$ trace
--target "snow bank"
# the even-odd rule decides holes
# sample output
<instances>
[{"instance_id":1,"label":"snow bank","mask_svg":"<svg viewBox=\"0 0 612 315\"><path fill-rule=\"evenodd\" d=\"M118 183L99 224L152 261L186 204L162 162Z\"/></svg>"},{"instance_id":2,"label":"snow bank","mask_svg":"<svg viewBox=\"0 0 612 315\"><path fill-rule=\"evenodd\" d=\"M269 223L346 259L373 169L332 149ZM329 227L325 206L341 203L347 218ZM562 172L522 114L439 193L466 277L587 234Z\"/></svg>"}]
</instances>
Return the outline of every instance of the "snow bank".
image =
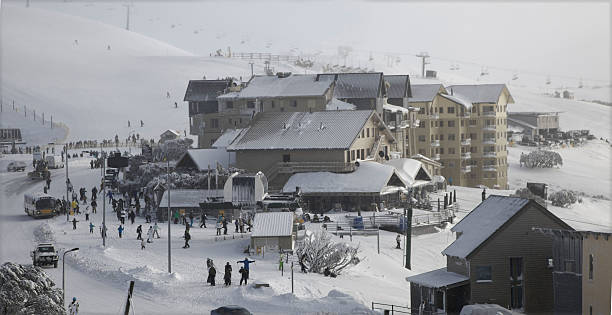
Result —
<instances>
[{"instance_id":1,"label":"snow bank","mask_svg":"<svg viewBox=\"0 0 612 315\"><path fill-rule=\"evenodd\" d=\"M34 231L34 235L35 241L39 243L50 242L55 242L56 237L55 236L55 232L51 226L47 223L41 223Z\"/></svg>"}]
</instances>

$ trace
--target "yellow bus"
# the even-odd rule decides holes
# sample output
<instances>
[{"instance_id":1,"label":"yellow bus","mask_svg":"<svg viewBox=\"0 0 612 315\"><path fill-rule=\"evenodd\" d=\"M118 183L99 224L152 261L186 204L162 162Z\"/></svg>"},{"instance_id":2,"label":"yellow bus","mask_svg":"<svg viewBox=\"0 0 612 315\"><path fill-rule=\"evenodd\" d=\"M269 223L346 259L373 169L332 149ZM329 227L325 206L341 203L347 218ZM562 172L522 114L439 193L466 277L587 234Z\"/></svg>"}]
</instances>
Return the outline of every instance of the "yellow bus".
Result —
<instances>
[{"instance_id":1,"label":"yellow bus","mask_svg":"<svg viewBox=\"0 0 612 315\"><path fill-rule=\"evenodd\" d=\"M43 193L33 193L29 194L24 194L24 207L26 214L35 218L53 217L57 214L56 205L56 200L53 196Z\"/></svg>"}]
</instances>

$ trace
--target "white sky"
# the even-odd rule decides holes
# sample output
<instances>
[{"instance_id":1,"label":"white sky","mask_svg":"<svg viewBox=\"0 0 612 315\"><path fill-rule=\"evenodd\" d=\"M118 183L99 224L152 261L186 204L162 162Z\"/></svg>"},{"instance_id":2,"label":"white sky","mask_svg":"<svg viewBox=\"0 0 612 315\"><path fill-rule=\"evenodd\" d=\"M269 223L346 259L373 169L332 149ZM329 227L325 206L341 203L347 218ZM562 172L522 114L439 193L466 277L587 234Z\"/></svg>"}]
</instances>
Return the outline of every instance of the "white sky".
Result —
<instances>
[{"instance_id":1,"label":"white sky","mask_svg":"<svg viewBox=\"0 0 612 315\"><path fill-rule=\"evenodd\" d=\"M601 80L610 80L610 6L609 2L575 3L464 3L377 1L223 1L177 1L134 2L132 14L132 29L197 54L206 55L219 48L230 46L235 50L266 51L278 53L297 48L304 52L320 50L334 53L338 45L351 45L355 50L406 53L412 54L427 50L431 56L507 68ZM34 6L56 9L71 14L97 19L121 27L125 25L125 8L121 6L128 1L53 3L31 0Z\"/></svg>"}]
</instances>

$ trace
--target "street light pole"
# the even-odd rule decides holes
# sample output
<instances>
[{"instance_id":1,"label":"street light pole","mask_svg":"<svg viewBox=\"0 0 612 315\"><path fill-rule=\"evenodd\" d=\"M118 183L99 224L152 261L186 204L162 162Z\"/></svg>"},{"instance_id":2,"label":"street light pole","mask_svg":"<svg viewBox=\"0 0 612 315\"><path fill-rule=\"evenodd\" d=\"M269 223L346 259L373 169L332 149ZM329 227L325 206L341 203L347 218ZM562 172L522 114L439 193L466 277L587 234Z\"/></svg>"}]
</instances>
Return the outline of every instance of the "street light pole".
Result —
<instances>
[{"instance_id":1,"label":"street light pole","mask_svg":"<svg viewBox=\"0 0 612 315\"><path fill-rule=\"evenodd\" d=\"M62 266L62 302L64 306L65 304L65 257L67 253L80 250L78 249L80 248L73 248L63 253Z\"/></svg>"},{"instance_id":2,"label":"street light pole","mask_svg":"<svg viewBox=\"0 0 612 315\"><path fill-rule=\"evenodd\" d=\"M66 181L66 205L67 221L69 221L69 214L71 206L70 200L69 197L69 185L68 164L69 164L68 159L68 144L65 144L65 155Z\"/></svg>"},{"instance_id":3,"label":"street light pole","mask_svg":"<svg viewBox=\"0 0 612 315\"><path fill-rule=\"evenodd\" d=\"M101 150L102 159L103 163L102 170L103 177L102 175L103 196L102 194L103 213L102 232L103 245L105 248L106 244L106 235L105 214L105 207L106 199L105 186L106 188L105 177L106 157L105 152L102 151L102 148Z\"/></svg>"},{"instance_id":4,"label":"street light pole","mask_svg":"<svg viewBox=\"0 0 612 315\"><path fill-rule=\"evenodd\" d=\"M167 209L168 229L168 272L171 273L171 225L170 221L171 219L170 198L170 183L169 170L170 162L168 158L167 159L167 180L166 180L168 199Z\"/></svg>"}]
</instances>

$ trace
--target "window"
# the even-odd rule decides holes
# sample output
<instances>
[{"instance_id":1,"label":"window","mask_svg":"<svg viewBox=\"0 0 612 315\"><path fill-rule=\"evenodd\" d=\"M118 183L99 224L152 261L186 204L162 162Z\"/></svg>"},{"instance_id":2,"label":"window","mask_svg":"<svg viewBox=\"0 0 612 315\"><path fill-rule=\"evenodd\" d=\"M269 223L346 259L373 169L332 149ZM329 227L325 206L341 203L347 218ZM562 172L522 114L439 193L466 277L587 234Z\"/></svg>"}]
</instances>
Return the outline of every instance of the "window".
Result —
<instances>
[{"instance_id":1,"label":"window","mask_svg":"<svg viewBox=\"0 0 612 315\"><path fill-rule=\"evenodd\" d=\"M444 140L444 136L442 133L439 138L439 140L443 141Z\"/></svg>"},{"instance_id":2,"label":"window","mask_svg":"<svg viewBox=\"0 0 612 315\"><path fill-rule=\"evenodd\" d=\"M351 150L351 161L355 160L355 150Z\"/></svg>"},{"instance_id":3,"label":"window","mask_svg":"<svg viewBox=\"0 0 612 315\"><path fill-rule=\"evenodd\" d=\"M230 118L228 118L228 124L231 125L232 123L232 119Z\"/></svg>"},{"instance_id":4,"label":"window","mask_svg":"<svg viewBox=\"0 0 612 315\"><path fill-rule=\"evenodd\" d=\"M448 167L452 168L455 167L455 163L451 161L448 162ZM449 150L450 152L450 147Z\"/></svg>"},{"instance_id":5,"label":"window","mask_svg":"<svg viewBox=\"0 0 612 315\"><path fill-rule=\"evenodd\" d=\"M226 107L230 109L234 107L233 101L227 101L226 106Z\"/></svg>"},{"instance_id":6,"label":"window","mask_svg":"<svg viewBox=\"0 0 612 315\"><path fill-rule=\"evenodd\" d=\"M473 153L477 153L478 149L477 151L478 147L470 147L470 152Z\"/></svg>"},{"instance_id":7,"label":"window","mask_svg":"<svg viewBox=\"0 0 612 315\"><path fill-rule=\"evenodd\" d=\"M593 280L594 266L594 258L592 254L589 254L589 280Z\"/></svg>"},{"instance_id":8,"label":"window","mask_svg":"<svg viewBox=\"0 0 612 315\"><path fill-rule=\"evenodd\" d=\"M255 108L255 101L247 101L247 108Z\"/></svg>"},{"instance_id":9,"label":"window","mask_svg":"<svg viewBox=\"0 0 612 315\"><path fill-rule=\"evenodd\" d=\"M420 143L421 142L425 142L426 140L425 135L419 135L418 139Z\"/></svg>"},{"instance_id":10,"label":"window","mask_svg":"<svg viewBox=\"0 0 612 315\"><path fill-rule=\"evenodd\" d=\"M453 147L449 148L448 149L448 154L455 154L456 150L455 152L455 148L451 148Z\"/></svg>"},{"instance_id":11,"label":"window","mask_svg":"<svg viewBox=\"0 0 612 315\"><path fill-rule=\"evenodd\" d=\"M440 152L439 150L440 154L444 154L444 148L440 148Z\"/></svg>"},{"instance_id":12,"label":"window","mask_svg":"<svg viewBox=\"0 0 612 315\"><path fill-rule=\"evenodd\" d=\"M465 123L465 121L463 120L461 120L461 127L464 127Z\"/></svg>"},{"instance_id":13,"label":"window","mask_svg":"<svg viewBox=\"0 0 612 315\"><path fill-rule=\"evenodd\" d=\"M448 121L448 127L455 127L455 121Z\"/></svg>"},{"instance_id":14,"label":"window","mask_svg":"<svg viewBox=\"0 0 612 315\"><path fill-rule=\"evenodd\" d=\"M357 158L358 159L362 159L361 154L361 150L356 150Z\"/></svg>"},{"instance_id":15,"label":"window","mask_svg":"<svg viewBox=\"0 0 612 315\"><path fill-rule=\"evenodd\" d=\"M455 113L455 108L453 107L448 107L447 110L448 113L451 114Z\"/></svg>"},{"instance_id":16,"label":"window","mask_svg":"<svg viewBox=\"0 0 612 315\"><path fill-rule=\"evenodd\" d=\"M444 108L442 107L439 108L439 113L443 113L444 112Z\"/></svg>"},{"instance_id":17,"label":"window","mask_svg":"<svg viewBox=\"0 0 612 315\"><path fill-rule=\"evenodd\" d=\"M361 138L364 138L365 134L365 130L362 129L361 132Z\"/></svg>"},{"instance_id":18,"label":"window","mask_svg":"<svg viewBox=\"0 0 612 315\"><path fill-rule=\"evenodd\" d=\"M366 131L367 136L369 139L370 135L370 128L367 128Z\"/></svg>"},{"instance_id":19,"label":"window","mask_svg":"<svg viewBox=\"0 0 612 315\"><path fill-rule=\"evenodd\" d=\"M217 128L219 127L219 123L218 119L211 119L211 124L212 128Z\"/></svg>"},{"instance_id":20,"label":"window","mask_svg":"<svg viewBox=\"0 0 612 315\"><path fill-rule=\"evenodd\" d=\"M275 103L273 99L272 101L270 101L271 108L275 108Z\"/></svg>"},{"instance_id":21,"label":"window","mask_svg":"<svg viewBox=\"0 0 612 315\"><path fill-rule=\"evenodd\" d=\"M477 134L475 133L471 133L470 135L470 139L472 140L476 140L477 138Z\"/></svg>"},{"instance_id":22,"label":"window","mask_svg":"<svg viewBox=\"0 0 612 315\"><path fill-rule=\"evenodd\" d=\"M434 123L435 127L439 127L437 126L439 125L437 119ZM440 120L440 122L441 122L441 121Z\"/></svg>"},{"instance_id":23,"label":"window","mask_svg":"<svg viewBox=\"0 0 612 315\"><path fill-rule=\"evenodd\" d=\"M448 141L454 141L455 139L455 134L449 134L448 137Z\"/></svg>"},{"instance_id":24,"label":"window","mask_svg":"<svg viewBox=\"0 0 612 315\"><path fill-rule=\"evenodd\" d=\"M444 121L439 121L439 125L440 127L444 127Z\"/></svg>"},{"instance_id":25,"label":"window","mask_svg":"<svg viewBox=\"0 0 612 315\"><path fill-rule=\"evenodd\" d=\"M283 162L290 162L290 154L283 154Z\"/></svg>"},{"instance_id":26,"label":"window","mask_svg":"<svg viewBox=\"0 0 612 315\"><path fill-rule=\"evenodd\" d=\"M491 282L492 280L491 270L491 266L476 266L476 282Z\"/></svg>"},{"instance_id":27,"label":"window","mask_svg":"<svg viewBox=\"0 0 612 315\"><path fill-rule=\"evenodd\" d=\"M469 125L472 126L476 126L477 124L477 120L469 120Z\"/></svg>"},{"instance_id":28,"label":"window","mask_svg":"<svg viewBox=\"0 0 612 315\"><path fill-rule=\"evenodd\" d=\"M292 106L294 107L297 107L298 103L297 100L293 100L292 102Z\"/></svg>"},{"instance_id":29,"label":"window","mask_svg":"<svg viewBox=\"0 0 612 315\"><path fill-rule=\"evenodd\" d=\"M425 112L425 108L419 108L419 112L418 113L420 114L424 114Z\"/></svg>"},{"instance_id":30,"label":"window","mask_svg":"<svg viewBox=\"0 0 612 315\"><path fill-rule=\"evenodd\" d=\"M347 150L346 153L346 162L350 162L351 160L350 151Z\"/></svg>"},{"instance_id":31,"label":"window","mask_svg":"<svg viewBox=\"0 0 612 315\"><path fill-rule=\"evenodd\" d=\"M427 154L425 152L425 149L419 149L419 154L423 155Z\"/></svg>"}]
</instances>

